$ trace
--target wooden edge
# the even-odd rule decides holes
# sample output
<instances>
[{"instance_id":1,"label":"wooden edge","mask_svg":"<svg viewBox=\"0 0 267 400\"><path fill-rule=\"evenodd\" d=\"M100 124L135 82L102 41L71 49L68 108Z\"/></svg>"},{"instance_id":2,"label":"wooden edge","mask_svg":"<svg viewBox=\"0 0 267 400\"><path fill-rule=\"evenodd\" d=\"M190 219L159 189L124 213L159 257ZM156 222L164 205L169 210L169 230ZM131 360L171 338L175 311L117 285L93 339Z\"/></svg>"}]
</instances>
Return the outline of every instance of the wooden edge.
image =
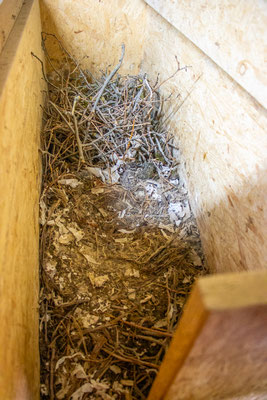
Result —
<instances>
[{"instance_id":1,"label":"wooden edge","mask_svg":"<svg viewBox=\"0 0 267 400\"><path fill-rule=\"evenodd\" d=\"M236 273L229 273L213 275L198 280L197 285L201 293L201 297L204 304L204 307L210 311L225 311L262 305L267 305L267 271L259 271Z\"/></svg>"},{"instance_id":2,"label":"wooden edge","mask_svg":"<svg viewBox=\"0 0 267 400\"><path fill-rule=\"evenodd\" d=\"M0 54L8 38L9 34L12 29L18 15L21 9L23 2L23 0L4 0L0 5Z\"/></svg>"},{"instance_id":3,"label":"wooden edge","mask_svg":"<svg viewBox=\"0 0 267 400\"><path fill-rule=\"evenodd\" d=\"M255 272L234 273L214 275L199 279L193 289L185 308L183 315L159 370L158 374L155 380L148 397L148 400L162 400L166 394L173 381L178 374L193 347L195 342L199 336L209 316L216 311L231 311L239 309L245 309L255 306L267 305L267 271L257 271Z\"/></svg>"},{"instance_id":4,"label":"wooden edge","mask_svg":"<svg viewBox=\"0 0 267 400\"><path fill-rule=\"evenodd\" d=\"M177 6L175 2L168 1L164 2L157 0L144 0L148 5L179 32L189 40L213 61L218 66L240 85L245 90L265 108L266 108L266 92L263 81L264 72L259 68L255 62L255 53L252 58L245 52L239 55L240 60L238 64L236 60L235 52L227 51L221 48L227 47L227 37L223 47L219 42L222 40L217 39L217 35L214 35L214 40L209 39L199 31L197 35L192 34L195 28L187 29L182 25L179 16L179 11L183 10L184 6L183 5ZM260 31L254 35L255 47L258 46L258 52L264 51L264 45L261 49L258 45L265 42L262 40L257 42L257 38L262 36ZM257 11L259 16L263 14L264 10L258 5L253 8ZM236 50L241 47L241 43L235 46ZM246 7L243 5L243 11L246 12ZM202 39L207 38L207 43ZM236 6L231 5L231 9ZM189 13L188 17L191 19L191 17ZM227 11L227 7L225 4L225 8ZM212 6L211 8L211 16L212 14Z\"/></svg>"},{"instance_id":5,"label":"wooden edge","mask_svg":"<svg viewBox=\"0 0 267 400\"><path fill-rule=\"evenodd\" d=\"M203 303L201 294L198 286L196 285L193 290L187 303L183 315L166 354L160 367L158 374L150 391L148 398L148 400L162 400L179 370L182 366L202 328L204 325L209 313L206 309Z\"/></svg>"},{"instance_id":6,"label":"wooden edge","mask_svg":"<svg viewBox=\"0 0 267 400\"><path fill-rule=\"evenodd\" d=\"M13 66L13 62L16 56L17 50L19 47L27 21L30 15L32 8L34 4L35 0L28 1L24 1L23 6L20 12L7 41L6 45L0 55L0 98L5 87L5 84L8 78L9 72Z\"/></svg>"},{"instance_id":7,"label":"wooden edge","mask_svg":"<svg viewBox=\"0 0 267 400\"><path fill-rule=\"evenodd\" d=\"M1 322L0 339L0 400L21 400L38 399L40 391L39 354L38 332L39 334L38 305L39 281L38 276L38 255L39 231L38 227L40 174L40 156L38 152L42 119L43 92L45 84L39 62L31 56L31 51L43 59L41 44L41 26L39 0L24 0L23 5L0 56L0 194L0 318Z\"/></svg>"}]
</instances>

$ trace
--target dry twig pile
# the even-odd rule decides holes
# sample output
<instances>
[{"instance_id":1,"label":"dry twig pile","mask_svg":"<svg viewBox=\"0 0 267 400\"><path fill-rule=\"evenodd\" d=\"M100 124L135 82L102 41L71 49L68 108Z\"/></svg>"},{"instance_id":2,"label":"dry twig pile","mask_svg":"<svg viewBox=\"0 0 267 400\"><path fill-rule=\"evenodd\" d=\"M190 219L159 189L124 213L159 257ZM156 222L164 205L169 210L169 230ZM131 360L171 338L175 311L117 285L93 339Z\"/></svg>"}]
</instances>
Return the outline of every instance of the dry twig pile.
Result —
<instances>
[{"instance_id":1,"label":"dry twig pile","mask_svg":"<svg viewBox=\"0 0 267 400\"><path fill-rule=\"evenodd\" d=\"M116 74L123 60L124 48L119 63L110 74L104 73L95 80L88 71L82 69L76 61L53 35L43 34L44 50L51 67L52 63L45 45L48 37L55 39L66 57L61 69L55 69L45 78L48 83L48 99L44 114L45 122L42 137L43 173L43 187L40 204L41 240L40 344L41 354L41 386L43 399L145 399L147 395L181 314L184 303L197 276L205 273L198 231L188 201L187 192L179 173L179 153L174 144L172 135L165 129L162 114L162 99L158 91L159 83L151 84L146 75L122 77Z\"/></svg>"}]
</instances>

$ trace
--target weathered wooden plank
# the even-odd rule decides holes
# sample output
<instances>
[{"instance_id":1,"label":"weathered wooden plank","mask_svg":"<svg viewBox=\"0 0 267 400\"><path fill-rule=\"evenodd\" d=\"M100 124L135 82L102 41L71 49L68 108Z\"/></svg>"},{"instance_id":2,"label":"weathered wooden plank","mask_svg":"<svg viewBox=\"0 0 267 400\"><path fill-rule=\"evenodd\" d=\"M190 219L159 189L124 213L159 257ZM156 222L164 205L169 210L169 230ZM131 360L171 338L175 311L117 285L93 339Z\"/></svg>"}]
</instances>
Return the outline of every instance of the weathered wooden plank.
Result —
<instances>
[{"instance_id":1,"label":"weathered wooden plank","mask_svg":"<svg viewBox=\"0 0 267 400\"><path fill-rule=\"evenodd\" d=\"M267 48L267 37L266 33L267 19L267 3L263 0L248 0L244 1L236 0L223 0L212 2L205 0L198 0L193 2L189 2L185 0L174 1L170 0L144 0L153 8L214 61L267 109L267 65L265 60Z\"/></svg>"},{"instance_id":2,"label":"weathered wooden plank","mask_svg":"<svg viewBox=\"0 0 267 400\"><path fill-rule=\"evenodd\" d=\"M23 3L23 0L4 0L0 1L0 54L2 50L11 30L14 24Z\"/></svg>"},{"instance_id":3,"label":"weathered wooden plank","mask_svg":"<svg viewBox=\"0 0 267 400\"><path fill-rule=\"evenodd\" d=\"M147 400L180 400L195 399L200 400L253 398L265 400L267 392L267 272L254 272L252 273L230 274L219 275L200 279L193 291L166 356Z\"/></svg>"},{"instance_id":4,"label":"weathered wooden plank","mask_svg":"<svg viewBox=\"0 0 267 400\"><path fill-rule=\"evenodd\" d=\"M39 4L37 0L26 0L5 45L0 57L0 218L0 319L1 323L0 336L0 398L4 400L25 399L38 399L39 395L38 307L38 211L40 178L40 167L38 151L42 116L40 106L42 99L41 91L44 87L39 63L31 55L31 51L41 56L40 34L41 30Z\"/></svg>"}]
</instances>

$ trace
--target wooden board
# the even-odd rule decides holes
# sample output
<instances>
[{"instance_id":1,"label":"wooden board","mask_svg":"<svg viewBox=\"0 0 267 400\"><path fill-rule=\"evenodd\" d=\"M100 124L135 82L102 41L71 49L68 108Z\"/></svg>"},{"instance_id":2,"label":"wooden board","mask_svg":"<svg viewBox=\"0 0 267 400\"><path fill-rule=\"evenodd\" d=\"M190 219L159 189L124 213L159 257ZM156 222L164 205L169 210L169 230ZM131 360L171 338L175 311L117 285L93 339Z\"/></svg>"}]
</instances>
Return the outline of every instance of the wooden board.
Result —
<instances>
[{"instance_id":1,"label":"wooden board","mask_svg":"<svg viewBox=\"0 0 267 400\"><path fill-rule=\"evenodd\" d=\"M267 42L266 28L267 24L267 3L263 0L246 0L245 2L238 0L220 0L215 2L211 2L207 0L198 0L193 2L189 2L185 0L178 1L166 0L144 0L184 35L189 39L256 99L262 105L267 109L267 66L266 62Z\"/></svg>"},{"instance_id":2,"label":"wooden board","mask_svg":"<svg viewBox=\"0 0 267 400\"><path fill-rule=\"evenodd\" d=\"M38 150L42 116L40 106L42 102L42 95L41 91L44 87L39 63L31 55L32 51L41 56L40 33L41 29L38 0L26 0L0 56L0 194L0 319L1 323L0 336L0 398L4 400L19 400L38 399L39 395L38 306L38 207L40 180L40 168Z\"/></svg>"},{"instance_id":3,"label":"wooden board","mask_svg":"<svg viewBox=\"0 0 267 400\"><path fill-rule=\"evenodd\" d=\"M232 399L266 399L267 393L267 272L255 272L254 273L224 274L200 279L194 289L191 295L177 330L147 400L181 400L194 399L199 400Z\"/></svg>"},{"instance_id":4,"label":"wooden board","mask_svg":"<svg viewBox=\"0 0 267 400\"><path fill-rule=\"evenodd\" d=\"M117 64L121 54L121 44L124 43L126 50L123 64L120 73L138 73L142 59L143 49L145 44L143 39L146 28L146 4L141 0L130 1L120 0L115 0L111 1L105 0L98 1L92 0L80 0L76 1L68 0L40 0L43 30L47 32L54 33L61 39L64 45L75 57L78 60L94 74L99 74L100 69L104 70L109 66L113 66ZM50 53L55 61L60 59L61 55L56 45L50 41Z\"/></svg>"},{"instance_id":5,"label":"wooden board","mask_svg":"<svg viewBox=\"0 0 267 400\"><path fill-rule=\"evenodd\" d=\"M173 93L171 108L179 110L169 120L171 130L175 133L181 149L184 168L184 176L188 183L192 208L197 218L207 260L211 270L219 272L250 270L267 267L267 251L264 244L267 239L267 216L265 196L267 188L266 160L267 142L265 127L267 123L266 110L244 90L207 55L157 13L142 0L117 0L111 1L78 0L74 3L69 0L42 0L43 29L54 32L60 36L69 50L80 60L84 55L90 57L83 60L83 65L89 68L95 73L111 64L113 66L119 58L121 41L126 43L126 53L122 73L136 73L140 70L146 72L154 80L159 72L161 81L167 78L176 70L175 54L182 65L191 65L187 72L182 71L162 87L162 92L166 94ZM256 38L251 34L249 48L259 54L262 48L260 43L258 48ZM261 9L254 6L253 21L258 18L262 22ZM53 57L57 60L60 54L51 46ZM251 55L250 50L243 49L244 54ZM246 9L244 3L240 2L238 7ZM178 2L172 2L178 7ZM261 82L259 87L264 88Z\"/></svg>"},{"instance_id":6,"label":"wooden board","mask_svg":"<svg viewBox=\"0 0 267 400\"><path fill-rule=\"evenodd\" d=\"M213 272L218 272L251 270L260 268L265 269L267 265L267 249L265 245L267 238L267 206L266 202L267 182L267 136L265 130L267 125L266 110L201 51L151 8L149 15L145 51L142 67L155 79L159 71L161 80L168 78L178 68L174 57L177 56L182 66L187 65L191 67L186 71L181 71L161 88L164 94L173 93L173 101L166 113L177 111L169 119L169 127L175 134L181 150L186 180L189 188L191 205L198 222L207 262Z\"/></svg>"},{"instance_id":7,"label":"wooden board","mask_svg":"<svg viewBox=\"0 0 267 400\"><path fill-rule=\"evenodd\" d=\"M2 50L12 28L15 22L20 10L23 3L23 0L4 0L0 1L0 54Z\"/></svg>"}]
</instances>

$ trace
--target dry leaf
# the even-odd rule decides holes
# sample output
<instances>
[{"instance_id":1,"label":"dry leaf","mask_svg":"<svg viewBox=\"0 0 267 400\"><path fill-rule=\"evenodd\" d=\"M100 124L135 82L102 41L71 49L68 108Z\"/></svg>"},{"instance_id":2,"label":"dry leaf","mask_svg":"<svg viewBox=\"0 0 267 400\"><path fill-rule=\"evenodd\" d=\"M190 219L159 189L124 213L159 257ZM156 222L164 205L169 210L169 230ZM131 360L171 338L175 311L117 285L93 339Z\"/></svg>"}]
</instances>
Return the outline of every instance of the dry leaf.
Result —
<instances>
[{"instance_id":1,"label":"dry leaf","mask_svg":"<svg viewBox=\"0 0 267 400\"><path fill-rule=\"evenodd\" d=\"M76 188L78 186L84 184L76 179L62 179L58 181L60 184L70 186L72 188Z\"/></svg>"},{"instance_id":2,"label":"dry leaf","mask_svg":"<svg viewBox=\"0 0 267 400\"><path fill-rule=\"evenodd\" d=\"M98 287L100 287L104 285L109 279L108 275L99 276L95 276L95 274L93 273L88 273L89 278L93 286Z\"/></svg>"},{"instance_id":3,"label":"dry leaf","mask_svg":"<svg viewBox=\"0 0 267 400\"><path fill-rule=\"evenodd\" d=\"M171 233L175 233L175 229L174 229L173 225L169 224L170 225L166 225L162 223L159 223L159 228L162 229L166 230Z\"/></svg>"},{"instance_id":4,"label":"dry leaf","mask_svg":"<svg viewBox=\"0 0 267 400\"><path fill-rule=\"evenodd\" d=\"M187 277L185 277L182 282L185 283L190 283L190 279Z\"/></svg>"},{"instance_id":5,"label":"dry leaf","mask_svg":"<svg viewBox=\"0 0 267 400\"><path fill-rule=\"evenodd\" d=\"M77 241L77 242L81 240L84 236L84 232L81 230L79 230L73 227L68 227L69 230L74 236Z\"/></svg>"},{"instance_id":6,"label":"dry leaf","mask_svg":"<svg viewBox=\"0 0 267 400\"><path fill-rule=\"evenodd\" d=\"M125 234L131 234L135 232L136 230L137 229L129 230L123 229L119 229L118 231Z\"/></svg>"},{"instance_id":7,"label":"dry leaf","mask_svg":"<svg viewBox=\"0 0 267 400\"><path fill-rule=\"evenodd\" d=\"M139 302L141 303L142 304L143 304L147 302L152 299L152 295L149 295L147 296Z\"/></svg>"},{"instance_id":8,"label":"dry leaf","mask_svg":"<svg viewBox=\"0 0 267 400\"><path fill-rule=\"evenodd\" d=\"M62 357L58 360L56 364L55 369L56 370L58 369L60 365L64 363L66 359L71 359L79 355L79 356L83 357L83 354L79 352L75 353L71 355Z\"/></svg>"},{"instance_id":9,"label":"dry leaf","mask_svg":"<svg viewBox=\"0 0 267 400\"><path fill-rule=\"evenodd\" d=\"M139 271L131 268L127 268L124 274L127 277L134 277L139 278L140 276L140 275Z\"/></svg>"},{"instance_id":10,"label":"dry leaf","mask_svg":"<svg viewBox=\"0 0 267 400\"><path fill-rule=\"evenodd\" d=\"M90 255L81 253L83 254L83 255L89 263L98 264L99 266L100 262L98 262Z\"/></svg>"},{"instance_id":11,"label":"dry leaf","mask_svg":"<svg viewBox=\"0 0 267 400\"><path fill-rule=\"evenodd\" d=\"M122 238L117 238L116 237L115 242L122 243L126 243L130 240L126 237Z\"/></svg>"},{"instance_id":12,"label":"dry leaf","mask_svg":"<svg viewBox=\"0 0 267 400\"><path fill-rule=\"evenodd\" d=\"M79 319L84 328L86 329L90 328L90 327L98 322L99 318L99 317L94 315L88 314L85 315L80 317Z\"/></svg>"},{"instance_id":13,"label":"dry leaf","mask_svg":"<svg viewBox=\"0 0 267 400\"><path fill-rule=\"evenodd\" d=\"M135 289L128 289L128 298L131 300L135 300L136 296L136 292Z\"/></svg>"},{"instance_id":14,"label":"dry leaf","mask_svg":"<svg viewBox=\"0 0 267 400\"><path fill-rule=\"evenodd\" d=\"M98 209L102 216L105 218L109 215L108 214L103 208L100 208Z\"/></svg>"},{"instance_id":15,"label":"dry leaf","mask_svg":"<svg viewBox=\"0 0 267 400\"><path fill-rule=\"evenodd\" d=\"M71 387L71 385L69 385L62 387L56 394L56 398L60 400L66 399L66 395L67 395Z\"/></svg>"},{"instance_id":16,"label":"dry leaf","mask_svg":"<svg viewBox=\"0 0 267 400\"><path fill-rule=\"evenodd\" d=\"M99 194L104 193L104 188L102 187L94 187L96 188L92 188L91 191L92 194Z\"/></svg>"},{"instance_id":17,"label":"dry leaf","mask_svg":"<svg viewBox=\"0 0 267 400\"><path fill-rule=\"evenodd\" d=\"M154 324L154 328L160 329L158 328L166 327L167 325L167 319L165 318L163 319L162 319L158 321Z\"/></svg>"},{"instance_id":18,"label":"dry leaf","mask_svg":"<svg viewBox=\"0 0 267 400\"><path fill-rule=\"evenodd\" d=\"M39 218L40 223L43 227L44 224L45 226L46 220L47 207L44 201L42 200L40 200L40 220Z\"/></svg>"},{"instance_id":19,"label":"dry leaf","mask_svg":"<svg viewBox=\"0 0 267 400\"><path fill-rule=\"evenodd\" d=\"M54 277L55 273L56 275L56 271L57 261L55 260L50 260L52 261L48 261L45 265L45 269L47 273L48 273L50 277Z\"/></svg>"},{"instance_id":20,"label":"dry leaf","mask_svg":"<svg viewBox=\"0 0 267 400\"><path fill-rule=\"evenodd\" d=\"M84 370L84 369L80 364L76 364L76 365L72 373L72 375L76 376L76 378L81 379L87 379L88 377Z\"/></svg>"},{"instance_id":21,"label":"dry leaf","mask_svg":"<svg viewBox=\"0 0 267 400\"><path fill-rule=\"evenodd\" d=\"M109 367L110 370L116 374L120 374L121 372L121 368L116 365L113 365Z\"/></svg>"},{"instance_id":22,"label":"dry leaf","mask_svg":"<svg viewBox=\"0 0 267 400\"><path fill-rule=\"evenodd\" d=\"M104 394L109 388L109 386L107 384L98 382L92 379L90 383L86 383L73 393L71 397L72 400L82 400L84 394L87 393L92 393L95 389L97 393L99 390L99 395ZM107 395L106 397L105 395L106 399L108 399Z\"/></svg>"},{"instance_id":23,"label":"dry leaf","mask_svg":"<svg viewBox=\"0 0 267 400\"><path fill-rule=\"evenodd\" d=\"M64 234L60 236L59 237L58 242L61 244L66 245L70 243L72 240L73 242L73 238L72 234L68 233L67 233L65 234Z\"/></svg>"},{"instance_id":24,"label":"dry leaf","mask_svg":"<svg viewBox=\"0 0 267 400\"><path fill-rule=\"evenodd\" d=\"M133 386L134 385L134 381L132 380L122 380L120 381L123 386Z\"/></svg>"}]
</instances>

